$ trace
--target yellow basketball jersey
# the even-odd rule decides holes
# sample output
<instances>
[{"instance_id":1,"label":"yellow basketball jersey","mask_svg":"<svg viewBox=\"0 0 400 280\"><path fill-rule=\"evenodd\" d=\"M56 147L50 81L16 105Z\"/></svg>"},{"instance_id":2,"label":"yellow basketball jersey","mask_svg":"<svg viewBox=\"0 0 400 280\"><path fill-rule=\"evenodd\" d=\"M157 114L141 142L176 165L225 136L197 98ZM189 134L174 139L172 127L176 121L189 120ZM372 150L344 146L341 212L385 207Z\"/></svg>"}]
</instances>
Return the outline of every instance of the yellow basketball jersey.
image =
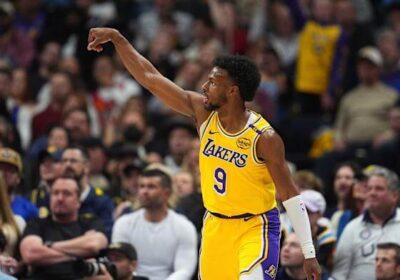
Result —
<instances>
[{"instance_id":1,"label":"yellow basketball jersey","mask_svg":"<svg viewBox=\"0 0 400 280\"><path fill-rule=\"evenodd\" d=\"M276 206L275 195L275 186L264 162L257 158L256 153L256 144L263 131L271 127L268 122L255 112L251 112L249 120L246 126L239 132L234 134L230 134L224 130L219 121L217 112L212 112L208 118L201 126L200 131L201 145L199 155L201 178L201 185L203 198L206 209L212 212L230 216L239 215L247 213L256 214L264 213Z\"/></svg>"},{"instance_id":2,"label":"yellow basketball jersey","mask_svg":"<svg viewBox=\"0 0 400 280\"><path fill-rule=\"evenodd\" d=\"M299 38L299 50L297 66L297 72L295 84L297 90L303 92L317 94L321 94L326 92L328 88L329 78L331 71L335 50L340 33L340 27L336 25L330 25L324 26L312 21L308 21L303 30Z\"/></svg>"}]
</instances>

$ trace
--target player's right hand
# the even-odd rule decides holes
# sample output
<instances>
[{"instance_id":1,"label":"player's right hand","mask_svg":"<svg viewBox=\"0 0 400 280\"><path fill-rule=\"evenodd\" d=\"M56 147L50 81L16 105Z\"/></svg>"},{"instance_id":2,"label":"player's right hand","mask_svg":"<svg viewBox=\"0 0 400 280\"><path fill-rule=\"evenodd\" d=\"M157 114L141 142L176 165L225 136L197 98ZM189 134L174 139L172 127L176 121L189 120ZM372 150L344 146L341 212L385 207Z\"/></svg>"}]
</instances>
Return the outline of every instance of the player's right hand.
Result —
<instances>
[{"instance_id":1,"label":"player's right hand","mask_svg":"<svg viewBox=\"0 0 400 280\"><path fill-rule=\"evenodd\" d=\"M306 259L304 262L304 263L303 267L307 277L307 280L321 280L321 269L318 262L316 258L312 258L310 259Z\"/></svg>"},{"instance_id":2,"label":"player's right hand","mask_svg":"<svg viewBox=\"0 0 400 280\"><path fill-rule=\"evenodd\" d=\"M112 28L93 28L89 30L88 41L87 50L92 51L101 52L103 49L102 44L112 41L113 37L115 37L118 33L118 31Z\"/></svg>"}]
</instances>

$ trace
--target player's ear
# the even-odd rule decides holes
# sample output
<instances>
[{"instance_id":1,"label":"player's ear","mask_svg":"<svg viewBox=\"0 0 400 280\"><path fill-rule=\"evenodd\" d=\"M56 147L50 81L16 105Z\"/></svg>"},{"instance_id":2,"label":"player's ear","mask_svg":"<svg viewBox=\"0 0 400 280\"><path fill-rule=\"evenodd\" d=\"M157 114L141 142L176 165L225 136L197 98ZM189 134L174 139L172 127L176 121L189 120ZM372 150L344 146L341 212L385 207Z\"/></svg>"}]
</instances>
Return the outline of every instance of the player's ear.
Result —
<instances>
[{"instance_id":1,"label":"player's ear","mask_svg":"<svg viewBox=\"0 0 400 280\"><path fill-rule=\"evenodd\" d=\"M241 97L240 94L239 86L235 84L233 84L230 88L230 90L228 96L231 97Z\"/></svg>"}]
</instances>

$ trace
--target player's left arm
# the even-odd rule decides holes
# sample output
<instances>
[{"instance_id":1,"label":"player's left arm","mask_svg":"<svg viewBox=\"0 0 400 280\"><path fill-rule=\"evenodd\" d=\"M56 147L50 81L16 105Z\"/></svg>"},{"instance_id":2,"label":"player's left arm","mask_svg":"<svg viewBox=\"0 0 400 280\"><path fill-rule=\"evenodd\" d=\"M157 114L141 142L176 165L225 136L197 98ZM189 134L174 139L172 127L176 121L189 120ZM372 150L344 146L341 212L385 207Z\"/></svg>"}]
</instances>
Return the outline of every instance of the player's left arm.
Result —
<instances>
[{"instance_id":1,"label":"player's left arm","mask_svg":"<svg viewBox=\"0 0 400 280\"><path fill-rule=\"evenodd\" d=\"M281 200L284 201L296 196L300 194L299 193L290 174L285 158L284 144L280 136L271 128L266 130L260 138L257 144L257 156L265 161L271 176L274 182L276 189Z\"/></svg>"},{"instance_id":2,"label":"player's left arm","mask_svg":"<svg viewBox=\"0 0 400 280\"><path fill-rule=\"evenodd\" d=\"M288 215L294 229L301 242L302 250L305 257L304 268L307 275L307 279L313 280L311 279L319 280L321 271L316 258L315 250L312 239L310 223L307 212L289 171L285 158L284 144L280 136L271 128L266 130L262 135L257 143L257 156L265 161L270 174L274 182L277 191L287 212Z\"/></svg>"}]
</instances>

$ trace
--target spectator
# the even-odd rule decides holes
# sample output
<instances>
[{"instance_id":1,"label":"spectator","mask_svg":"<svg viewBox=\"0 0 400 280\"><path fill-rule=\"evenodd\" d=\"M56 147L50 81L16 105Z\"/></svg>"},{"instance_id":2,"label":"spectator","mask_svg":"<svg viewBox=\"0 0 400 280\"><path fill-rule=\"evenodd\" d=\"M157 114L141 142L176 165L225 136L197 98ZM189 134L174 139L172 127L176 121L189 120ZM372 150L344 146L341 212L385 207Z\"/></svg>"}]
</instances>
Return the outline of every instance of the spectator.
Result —
<instances>
[{"instance_id":1,"label":"spectator","mask_svg":"<svg viewBox=\"0 0 400 280\"><path fill-rule=\"evenodd\" d=\"M171 168L174 173L182 169L184 163L183 161L185 156L188 152L190 147L190 143L197 133L195 127L185 119L176 117L170 119L167 123L166 127L166 131L168 131L168 150L169 154L165 157L164 161L167 167Z\"/></svg>"},{"instance_id":2,"label":"spectator","mask_svg":"<svg viewBox=\"0 0 400 280\"><path fill-rule=\"evenodd\" d=\"M341 64L343 53L343 48L346 42L344 34L339 25L333 23L333 3L329 0L315 0L311 2L311 19L306 20L302 11L299 5L300 0L287 0L295 18L301 30L299 37L299 49L296 72L295 83L295 88L298 93L296 97L298 109L300 113L314 116L321 116L321 113L330 111L333 106L333 99L337 85L339 74L339 65Z\"/></svg>"},{"instance_id":3,"label":"spectator","mask_svg":"<svg viewBox=\"0 0 400 280\"><path fill-rule=\"evenodd\" d=\"M135 30L136 36L135 41L138 49L143 51L147 49L150 43L156 36L159 32L163 24L169 23L173 22L175 26L172 28L176 30L177 40L179 44L186 45L190 42L193 18L190 14L180 11L175 8L175 0L155 0L152 9L143 13L138 17Z\"/></svg>"},{"instance_id":4,"label":"spectator","mask_svg":"<svg viewBox=\"0 0 400 280\"><path fill-rule=\"evenodd\" d=\"M25 226L25 222L21 216L14 215L10 207L10 203L8 195L6 191L6 187L5 183L1 174L0 175L0 274L2 271L9 274L16 274L21 267L16 259L17 251L18 253L17 245L22 232ZM2 275L1 274L0 279L2 279Z\"/></svg>"},{"instance_id":5,"label":"spectator","mask_svg":"<svg viewBox=\"0 0 400 280\"><path fill-rule=\"evenodd\" d=\"M389 113L389 123L393 134L392 138L388 139L382 143L374 149L372 157L371 162L381 165L390 169L396 172L400 177L400 98L396 103L391 109Z\"/></svg>"},{"instance_id":6,"label":"spectator","mask_svg":"<svg viewBox=\"0 0 400 280\"><path fill-rule=\"evenodd\" d=\"M29 201L25 198L20 195L17 195L21 183L22 169L23 167L21 158L19 154L15 151L9 148L0 148L0 170L3 174L7 189L7 192L10 198L11 203L11 207L14 213L23 217L25 221L38 216L38 211L36 207Z\"/></svg>"},{"instance_id":7,"label":"spectator","mask_svg":"<svg viewBox=\"0 0 400 280\"><path fill-rule=\"evenodd\" d=\"M108 237L111 236L111 232L113 224L113 219L112 215L114 208L112 201L104 192L104 191L89 184L89 171L90 167L89 160L89 156L85 149L77 146L75 147L70 147L65 150L62 155L62 166L63 174L67 176L71 176L77 179L82 187L80 198L81 202L79 212L81 214L88 214L98 216L103 222L105 227L105 231Z\"/></svg>"},{"instance_id":8,"label":"spectator","mask_svg":"<svg viewBox=\"0 0 400 280\"><path fill-rule=\"evenodd\" d=\"M316 245L317 258L320 264L324 271L331 271L333 266L333 262L334 250L336 243L336 239L335 234L332 230L329 221L325 218L323 218L323 214L326 209L326 203L325 199L322 194L316 191L312 190L306 190L300 193L309 216L313 240Z\"/></svg>"},{"instance_id":9,"label":"spectator","mask_svg":"<svg viewBox=\"0 0 400 280\"><path fill-rule=\"evenodd\" d=\"M71 144L76 144L85 139L91 137L90 130L90 118L88 114L85 110L79 109L72 109L72 110L64 113L63 120L63 125L68 132L70 136Z\"/></svg>"},{"instance_id":10,"label":"spectator","mask_svg":"<svg viewBox=\"0 0 400 280\"><path fill-rule=\"evenodd\" d=\"M23 32L16 27L15 22L15 9L12 3L8 1L1 1L0 6L0 30L2 30L0 37L0 58L3 58L9 62L9 63L18 67L28 67L32 61L34 57L35 53L34 43L32 39Z\"/></svg>"},{"instance_id":11,"label":"spectator","mask_svg":"<svg viewBox=\"0 0 400 280\"><path fill-rule=\"evenodd\" d=\"M49 213L49 209L48 209L50 197L50 187L54 182L58 178L62 175L61 162L62 150L57 150L54 146L50 146L39 153L38 159L40 179L39 184L36 188L32 190L30 197L31 202L39 209L39 217L44 218L48 217Z\"/></svg>"},{"instance_id":12,"label":"spectator","mask_svg":"<svg viewBox=\"0 0 400 280\"><path fill-rule=\"evenodd\" d=\"M32 83L32 78L27 72L24 68L17 68L13 70L12 76L11 95L8 99L7 106L12 115L12 120L13 124L17 129L21 137L22 146L24 149L28 148L31 141L31 129L32 119L38 108L35 102L33 94Z\"/></svg>"},{"instance_id":13,"label":"spectator","mask_svg":"<svg viewBox=\"0 0 400 280\"><path fill-rule=\"evenodd\" d=\"M347 93L340 103L338 112L335 120L334 151L323 156L317 161L315 171L324 181L328 181L331 171L338 163L355 158L359 161L366 161L366 154L370 149L375 138L379 136L387 130L389 125L386 118L386 114L395 103L398 96L395 90L385 85L379 81L379 74L383 61L380 51L373 47L364 47L359 52L359 56L357 64L357 71L360 82L357 87Z\"/></svg>"},{"instance_id":14,"label":"spectator","mask_svg":"<svg viewBox=\"0 0 400 280\"><path fill-rule=\"evenodd\" d=\"M195 228L186 218L176 213L172 210L168 209L167 203L172 190L172 185L171 178L165 172L158 169L153 169L144 171L139 178L138 198L143 208L132 213L121 217L117 220L113 229L112 242L126 242L131 244L137 249L140 260L137 271L139 274L148 276L152 280L177 279L190 279L195 269L197 260L197 240ZM151 248L162 248L162 250L154 250Z\"/></svg>"},{"instance_id":15,"label":"spectator","mask_svg":"<svg viewBox=\"0 0 400 280\"><path fill-rule=\"evenodd\" d=\"M255 99L253 102L257 112L261 113L264 117L274 124L278 123L283 112L280 101L282 100L282 96L287 92L287 77L283 70L278 53L273 48L267 48L261 52L261 61L259 66L261 73L261 81L256 94Z\"/></svg>"},{"instance_id":16,"label":"spectator","mask_svg":"<svg viewBox=\"0 0 400 280\"><path fill-rule=\"evenodd\" d=\"M136 250L131 244L122 242L116 242L118 243L113 243L109 245L106 251L106 255L109 260L116 266L118 278L114 279L115 280L148 280L148 277L137 276L136 273L137 263L138 263ZM98 280L113 280L111 277L105 279L100 276ZM98 278L94 277L89 280L95 280Z\"/></svg>"},{"instance_id":17,"label":"spectator","mask_svg":"<svg viewBox=\"0 0 400 280\"><path fill-rule=\"evenodd\" d=\"M40 136L44 134L46 130L48 130L51 125L57 125L61 124L62 118L62 111L68 95L72 94L73 90L73 82L71 77L68 73L64 72L57 72L51 75L50 82L50 100L48 106L44 110L33 117L32 122L32 139L36 139Z\"/></svg>"},{"instance_id":18,"label":"spectator","mask_svg":"<svg viewBox=\"0 0 400 280\"><path fill-rule=\"evenodd\" d=\"M45 43L36 59L37 59L36 63L32 66L31 72L29 73L32 78L33 86L32 90L37 98L40 108L45 108L49 104L51 97L51 85L48 83L52 76L57 70L57 65L61 57L61 47L59 43L53 41L49 41Z\"/></svg>"},{"instance_id":19,"label":"spectator","mask_svg":"<svg viewBox=\"0 0 400 280\"><path fill-rule=\"evenodd\" d=\"M332 222L333 229L337 230L337 224L338 220L345 210L351 207L349 204L351 201L353 185L354 185L357 172L360 172L358 166L350 162L346 162L342 163L336 168L335 173L333 185L336 198L336 205L332 212L330 213L331 215L328 214L328 218L331 218Z\"/></svg>"},{"instance_id":20,"label":"spectator","mask_svg":"<svg viewBox=\"0 0 400 280\"><path fill-rule=\"evenodd\" d=\"M285 3L277 1L272 3L271 11L271 24L272 32L268 35L268 39L269 39L272 46L277 52L281 61L283 66L288 69L294 65L297 56L298 50L298 34L295 29L294 19L291 14L290 11Z\"/></svg>"},{"instance_id":21,"label":"spectator","mask_svg":"<svg viewBox=\"0 0 400 280\"><path fill-rule=\"evenodd\" d=\"M379 280L400 280L400 245L395 243L382 243L377 245L377 249L375 261L375 265L376 279Z\"/></svg>"},{"instance_id":22,"label":"spectator","mask_svg":"<svg viewBox=\"0 0 400 280\"><path fill-rule=\"evenodd\" d=\"M93 68L93 73L97 88L92 93L92 97L93 103L99 115L102 124L104 124L110 116L113 109L119 109L131 96L140 95L141 93L138 84L134 81L117 72L112 58L105 56L101 56L95 60Z\"/></svg>"},{"instance_id":23,"label":"spectator","mask_svg":"<svg viewBox=\"0 0 400 280\"><path fill-rule=\"evenodd\" d=\"M32 220L26 227L20 247L20 252L25 263L31 267L30 272L30 279L80 279L84 276L77 265L76 258L86 258L96 256L100 250L107 246L107 239L104 232L104 228L100 220L87 216L79 217L80 202L81 189L80 184L77 180L69 178L60 178L55 181L51 187L50 202L51 215L48 218Z\"/></svg>"},{"instance_id":24,"label":"spectator","mask_svg":"<svg viewBox=\"0 0 400 280\"><path fill-rule=\"evenodd\" d=\"M368 170L367 193L367 209L364 214L351 221L346 227L338 243L335 259L334 269L332 275L334 279L350 279L354 280L375 279L374 263L376 253L375 248L378 243L387 242L399 242L400 238L400 210L396 208L399 196L399 180L397 175L393 172L385 168L379 166L375 166Z\"/></svg>"},{"instance_id":25,"label":"spectator","mask_svg":"<svg viewBox=\"0 0 400 280\"><path fill-rule=\"evenodd\" d=\"M141 208L137 197L138 187L138 181L140 174L145 167L146 163L136 159L130 163L122 170L120 188L119 188L119 193L114 193L113 200L116 205L114 212L114 220L115 220L122 215L129 213L135 210Z\"/></svg>"},{"instance_id":26,"label":"spectator","mask_svg":"<svg viewBox=\"0 0 400 280\"><path fill-rule=\"evenodd\" d=\"M285 239L282 246L280 257L280 267L276 276L276 280L306 280L307 278L305 273L303 269L304 257L301 250L301 246L300 241L294 232L291 232Z\"/></svg>"},{"instance_id":27,"label":"spectator","mask_svg":"<svg viewBox=\"0 0 400 280\"><path fill-rule=\"evenodd\" d=\"M356 68L359 49L374 44L374 40L372 32L370 32L370 26L358 22L357 19L355 5L354 5L356 1L348 0L336 0L335 3L335 18L342 29L347 39L347 44L344 45L345 51L341 80L341 86L338 93L340 98L343 93L345 93L352 89L356 86L358 81Z\"/></svg>"},{"instance_id":28,"label":"spectator","mask_svg":"<svg viewBox=\"0 0 400 280\"><path fill-rule=\"evenodd\" d=\"M173 179L176 192L176 194L180 199L185 197L195 192L196 190L194 179L191 173L187 171L180 171L174 175Z\"/></svg>"},{"instance_id":29,"label":"spectator","mask_svg":"<svg viewBox=\"0 0 400 280\"><path fill-rule=\"evenodd\" d=\"M360 84L353 90L346 94L340 104L339 111L335 123L335 149L340 151L353 146L358 146L367 144L371 144L375 137L389 128L385 117L390 108L395 102L398 95L395 90L386 86L379 81L379 72L384 61L378 49L371 47L365 47L359 51L358 70L358 76L360 80Z\"/></svg>"},{"instance_id":30,"label":"spectator","mask_svg":"<svg viewBox=\"0 0 400 280\"><path fill-rule=\"evenodd\" d=\"M383 62L382 72L380 77L382 81L387 85L396 89L397 92L400 92L400 69L399 65L400 59L400 51L399 44L397 39L397 35L394 31L390 30L385 30L379 34L377 41L377 45L379 49L382 54Z\"/></svg>"},{"instance_id":31,"label":"spectator","mask_svg":"<svg viewBox=\"0 0 400 280\"><path fill-rule=\"evenodd\" d=\"M185 155L184 162L183 170L188 171L192 174L196 188L196 190L199 190L200 186L200 181L199 158L200 142L198 138L193 138L190 144L189 152Z\"/></svg>"},{"instance_id":32,"label":"spectator","mask_svg":"<svg viewBox=\"0 0 400 280\"><path fill-rule=\"evenodd\" d=\"M104 145L103 144L100 139L92 137L84 139L79 143L88 151L89 157L89 164L90 168L89 175L89 184L100 188L107 192L110 192L110 183L105 173L105 168L107 160L107 157Z\"/></svg>"},{"instance_id":33,"label":"spectator","mask_svg":"<svg viewBox=\"0 0 400 280\"><path fill-rule=\"evenodd\" d=\"M309 189L321 192L323 191L323 185L321 179L315 175L312 171L306 170L298 170L300 171L296 171L293 175L293 179L297 187L299 188L300 192L304 190L309 190Z\"/></svg>"}]
</instances>

